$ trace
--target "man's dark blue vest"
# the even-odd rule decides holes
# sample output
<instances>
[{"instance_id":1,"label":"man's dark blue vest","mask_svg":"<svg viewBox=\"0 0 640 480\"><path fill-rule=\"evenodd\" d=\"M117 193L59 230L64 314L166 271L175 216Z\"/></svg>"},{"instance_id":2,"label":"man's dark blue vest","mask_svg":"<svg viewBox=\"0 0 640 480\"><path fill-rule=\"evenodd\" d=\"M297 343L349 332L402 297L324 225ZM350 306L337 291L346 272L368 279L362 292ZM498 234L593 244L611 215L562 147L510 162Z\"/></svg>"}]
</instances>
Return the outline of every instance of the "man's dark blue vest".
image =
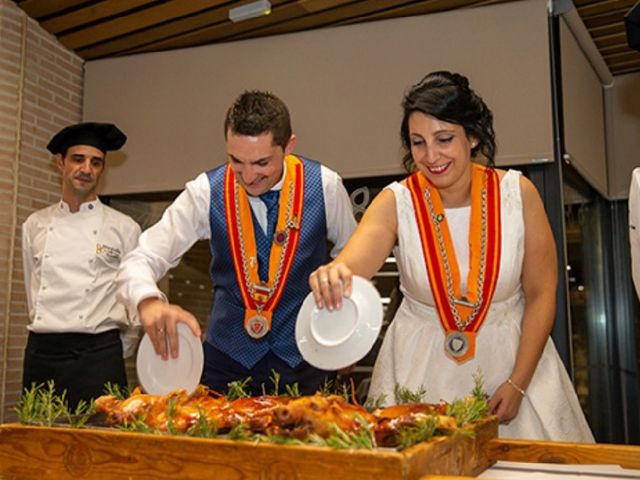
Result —
<instances>
[{"instance_id":1,"label":"man's dark blue vest","mask_svg":"<svg viewBox=\"0 0 640 480\"><path fill-rule=\"evenodd\" d=\"M326 216L320 163L299 157L304 166L304 206L298 248L281 298L274 312L270 332L262 339L254 339L248 335L243 326L245 308L238 285L229 243L224 200L224 181L226 164L207 172L211 189L210 212L211 239L210 244L212 259L210 271L214 287L214 297L206 341L247 368L252 368L270 350L293 368L301 362L302 358L295 342L295 323L300 306L309 292L308 276L319 266L328 262Z\"/></svg>"}]
</instances>

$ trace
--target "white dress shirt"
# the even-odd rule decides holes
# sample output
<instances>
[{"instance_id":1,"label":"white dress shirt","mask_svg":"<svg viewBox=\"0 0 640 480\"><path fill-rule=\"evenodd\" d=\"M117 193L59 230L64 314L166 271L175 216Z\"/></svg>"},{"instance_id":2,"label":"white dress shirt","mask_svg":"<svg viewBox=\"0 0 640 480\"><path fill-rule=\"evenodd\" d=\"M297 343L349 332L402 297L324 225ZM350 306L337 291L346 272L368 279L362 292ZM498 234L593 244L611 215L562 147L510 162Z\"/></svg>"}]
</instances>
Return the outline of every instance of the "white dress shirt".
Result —
<instances>
[{"instance_id":1,"label":"white dress shirt","mask_svg":"<svg viewBox=\"0 0 640 480\"><path fill-rule=\"evenodd\" d=\"M28 329L37 333L99 333L116 328L121 330L125 354L129 353L130 343L137 334L133 317L129 318L122 303L117 301L115 279L121 258L135 247L140 233L140 226L132 219L97 200L81 204L79 212L71 213L67 204L62 201L38 211L29 216L22 226L22 247L25 283L30 323Z\"/></svg>"},{"instance_id":2,"label":"white dress shirt","mask_svg":"<svg viewBox=\"0 0 640 480\"><path fill-rule=\"evenodd\" d=\"M637 295L640 297L640 167L634 169L632 176L629 193L628 205L629 215L629 233L632 271L632 276Z\"/></svg>"},{"instance_id":3,"label":"white dress shirt","mask_svg":"<svg viewBox=\"0 0 640 480\"><path fill-rule=\"evenodd\" d=\"M158 297L166 301L164 294L157 288L156 281L165 275L168 270L177 266L185 252L198 240L210 239L211 233L209 216L210 208L210 186L207 174L203 173L187 184L185 189L165 211L160 221L141 234L138 247L124 257L117 279L119 298L132 310L136 310L139 303L145 298ZM330 253L334 259L345 245L356 226L349 197L338 174L324 166L321 166L322 185L324 196L327 231L327 238L334 246ZM266 231L267 218L266 207L260 198L249 196L250 205L261 227ZM271 190L281 190L284 179L284 172L283 179L274 186Z\"/></svg>"}]
</instances>

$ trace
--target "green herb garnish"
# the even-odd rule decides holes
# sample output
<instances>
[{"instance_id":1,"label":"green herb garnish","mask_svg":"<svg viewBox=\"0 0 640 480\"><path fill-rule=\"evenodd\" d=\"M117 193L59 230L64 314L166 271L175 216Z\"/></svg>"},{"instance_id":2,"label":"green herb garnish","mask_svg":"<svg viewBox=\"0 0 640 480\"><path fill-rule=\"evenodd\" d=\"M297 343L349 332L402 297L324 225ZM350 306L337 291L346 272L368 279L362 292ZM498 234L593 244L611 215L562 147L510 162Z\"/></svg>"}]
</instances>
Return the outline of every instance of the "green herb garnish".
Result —
<instances>
[{"instance_id":1,"label":"green herb garnish","mask_svg":"<svg viewBox=\"0 0 640 480\"><path fill-rule=\"evenodd\" d=\"M68 404L66 397L66 389L58 395L55 388L55 383L51 380L44 384L37 384L33 383L30 389L25 389L15 409L20 423L48 426L52 426L61 419L65 419L71 427L81 427L85 425L88 419L94 412L93 402L80 401L74 410L70 410Z\"/></svg>"},{"instance_id":2,"label":"green herb garnish","mask_svg":"<svg viewBox=\"0 0 640 480\"><path fill-rule=\"evenodd\" d=\"M417 391L412 391L409 389L396 384L394 387L394 393L395 403L397 404L418 403L422 403L426 394L426 390L422 384Z\"/></svg>"},{"instance_id":3,"label":"green herb garnish","mask_svg":"<svg viewBox=\"0 0 640 480\"><path fill-rule=\"evenodd\" d=\"M130 397L132 393L133 388L128 385L123 387L117 384L112 384L111 382L107 382L104 387L104 394L113 396L119 400L124 400Z\"/></svg>"},{"instance_id":4,"label":"green herb garnish","mask_svg":"<svg viewBox=\"0 0 640 480\"><path fill-rule=\"evenodd\" d=\"M435 415L430 415L425 418L417 421L413 426L399 427L396 439L400 448L403 449L408 448L419 443L430 440L436 432L437 423L437 419Z\"/></svg>"},{"instance_id":5,"label":"green herb garnish","mask_svg":"<svg viewBox=\"0 0 640 480\"><path fill-rule=\"evenodd\" d=\"M375 410L384 406L386 402L386 394L380 394L377 398L372 397L368 397L364 403L363 406L367 411L371 412Z\"/></svg>"},{"instance_id":6,"label":"green herb garnish","mask_svg":"<svg viewBox=\"0 0 640 480\"><path fill-rule=\"evenodd\" d=\"M204 409L201 407L199 407L199 415L196 421L184 434L188 436L208 438L213 438L217 436L218 430L216 422L207 418Z\"/></svg>"},{"instance_id":7,"label":"green herb garnish","mask_svg":"<svg viewBox=\"0 0 640 480\"><path fill-rule=\"evenodd\" d=\"M371 449L376 447L375 437L369 423L361 415L356 415L355 417L362 427L356 432L347 433L334 424L331 425L332 434L326 439L326 446L339 449Z\"/></svg>"},{"instance_id":8,"label":"green herb garnish","mask_svg":"<svg viewBox=\"0 0 640 480\"><path fill-rule=\"evenodd\" d=\"M228 385L227 398L231 401L241 398L247 398L251 396L246 390L247 386L252 379L252 377L248 377L243 380L239 380L233 381L227 384Z\"/></svg>"}]
</instances>

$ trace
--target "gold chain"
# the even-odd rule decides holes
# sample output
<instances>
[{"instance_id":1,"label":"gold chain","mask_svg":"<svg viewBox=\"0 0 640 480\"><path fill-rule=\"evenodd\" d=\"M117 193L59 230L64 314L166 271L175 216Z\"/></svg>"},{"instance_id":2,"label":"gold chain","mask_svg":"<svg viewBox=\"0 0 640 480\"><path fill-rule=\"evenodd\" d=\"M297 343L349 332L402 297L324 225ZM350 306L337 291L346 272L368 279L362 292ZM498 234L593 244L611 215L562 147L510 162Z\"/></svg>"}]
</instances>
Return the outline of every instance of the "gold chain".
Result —
<instances>
[{"instance_id":1,"label":"gold chain","mask_svg":"<svg viewBox=\"0 0 640 480\"><path fill-rule=\"evenodd\" d=\"M255 300L255 287L250 280L247 257L243 241L244 237L239 209L239 201L240 187L238 182L234 180L235 196L235 202L234 206L236 215L236 221L240 238L240 247L243 271L243 277L245 281L252 298ZM273 285L268 288L267 300L263 304L267 303L277 289L280 281L284 263L285 255L288 247L290 235L286 232ZM289 196L286 209L287 226L291 226L291 213L294 195L293 188L293 182L289 182L288 186L289 190ZM257 309L260 314L262 310L262 305L257 304Z\"/></svg>"},{"instance_id":2,"label":"gold chain","mask_svg":"<svg viewBox=\"0 0 640 480\"><path fill-rule=\"evenodd\" d=\"M477 284L478 297L477 302L473 303L473 309L465 321L462 320L456 306L457 299L456 299L453 287L453 280L450 266L445 246L440 222L434 208L432 201L429 187L426 188L425 197L428 206L431 219L435 227L439 251L444 265L447 287L447 298L449 306L459 331L463 331L474 319L482 306L483 300L482 289L484 282L484 267L486 260L486 234L487 212L487 197L486 174L483 178L481 209L482 228L481 233L481 245L480 266Z\"/></svg>"}]
</instances>

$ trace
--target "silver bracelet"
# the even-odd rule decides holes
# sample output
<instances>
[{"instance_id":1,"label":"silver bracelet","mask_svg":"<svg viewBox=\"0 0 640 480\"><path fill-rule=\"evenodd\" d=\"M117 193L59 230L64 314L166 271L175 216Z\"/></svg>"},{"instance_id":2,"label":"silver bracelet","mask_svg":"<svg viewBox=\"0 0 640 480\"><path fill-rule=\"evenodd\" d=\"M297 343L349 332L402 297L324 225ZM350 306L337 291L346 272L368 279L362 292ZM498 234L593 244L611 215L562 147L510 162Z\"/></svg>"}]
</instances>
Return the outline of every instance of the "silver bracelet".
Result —
<instances>
[{"instance_id":1,"label":"silver bracelet","mask_svg":"<svg viewBox=\"0 0 640 480\"><path fill-rule=\"evenodd\" d=\"M525 390L513 382L511 378L510 377L507 381L508 384L510 385L524 397L526 396L526 394Z\"/></svg>"}]
</instances>

